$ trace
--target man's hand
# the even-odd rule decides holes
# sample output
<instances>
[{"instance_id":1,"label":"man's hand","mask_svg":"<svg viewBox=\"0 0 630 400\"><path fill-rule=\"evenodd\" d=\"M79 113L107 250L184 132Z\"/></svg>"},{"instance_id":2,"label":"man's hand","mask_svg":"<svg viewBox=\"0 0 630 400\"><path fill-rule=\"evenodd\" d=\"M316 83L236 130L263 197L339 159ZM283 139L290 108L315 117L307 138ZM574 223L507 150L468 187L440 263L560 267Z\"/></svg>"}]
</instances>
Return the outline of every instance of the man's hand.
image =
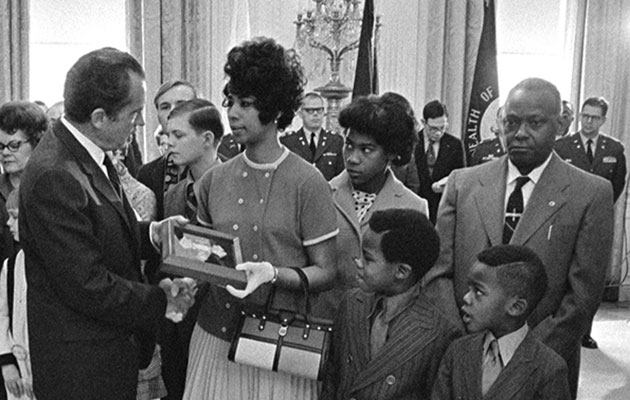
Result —
<instances>
[{"instance_id":1,"label":"man's hand","mask_svg":"<svg viewBox=\"0 0 630 400\"><path fill-rule=\"evenodd\" d=\"M153 244L159 247L161 245L161 241L170 220L174 227L183 227L191 221L180 215L176 216L170 217L160 221L153 222L150 224L150 228L151 240Z\"/></svg>"},{"instance_id":2,"label":"man's hand","mask_svg":"<svg viewBox=\"0 0 630 400\"><path fill-rule=\"evenodd\" d=\"M244 290L237 289L230 285L226 285L226 290L233 296L240 298L244 298L256 290L260 286L265 283L271 281L275 278L277 278L277 269L268 262L245 262L236 266L235 269L238 270L245 271L247 279L247 284Z\"/></svg>"},{"instance_id":3,"label":"man's hand","mask_svg":"<svg viewBox=\"0 0 630 400\"><path fill-rule=\"evenodd\" d=\"M173 280L166 278L159 282L159 285L165 292L167 299L167 308L165 314L166 317L176 323L181 322L188 310L194 303L194 297L197 289L196 280L189 278L177 278Z\"/></svg>"},{"instance_id":4,"label":"man's hand","mask_svg":"<svg viewBox=\"0 0 630 400\"><path fill-rule=\"evenodd\" d=\"M24 386L19 373L18 369L15 365L11 364L6 365L2 366L2 373L6 388L9 393L18 398L25 394Z\"/></svg>"}]
</instances>

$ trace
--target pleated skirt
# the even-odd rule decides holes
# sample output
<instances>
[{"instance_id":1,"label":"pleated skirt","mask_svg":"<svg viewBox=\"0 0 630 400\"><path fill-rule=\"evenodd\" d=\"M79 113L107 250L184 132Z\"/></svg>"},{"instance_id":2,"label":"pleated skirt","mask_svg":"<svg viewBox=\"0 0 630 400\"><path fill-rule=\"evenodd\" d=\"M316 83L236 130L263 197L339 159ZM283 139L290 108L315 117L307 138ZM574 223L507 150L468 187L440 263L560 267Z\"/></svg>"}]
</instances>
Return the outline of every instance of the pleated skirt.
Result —
<instances>
[{"instance_id":1,"label":"pleated skirt","mask_svg":"<svg viewBox=\"0 0 630 400\"><path fill-rule=\"evenodd\" d=\"M183 400L197 400L201 399L212 400L316 400L318 396L318 386L317 381L281 373L274 372L232 362L228 360L229 343L215 337L203 330L200 326L196 324L191 339L185 389Z\"/></svg>"}]
</instances>

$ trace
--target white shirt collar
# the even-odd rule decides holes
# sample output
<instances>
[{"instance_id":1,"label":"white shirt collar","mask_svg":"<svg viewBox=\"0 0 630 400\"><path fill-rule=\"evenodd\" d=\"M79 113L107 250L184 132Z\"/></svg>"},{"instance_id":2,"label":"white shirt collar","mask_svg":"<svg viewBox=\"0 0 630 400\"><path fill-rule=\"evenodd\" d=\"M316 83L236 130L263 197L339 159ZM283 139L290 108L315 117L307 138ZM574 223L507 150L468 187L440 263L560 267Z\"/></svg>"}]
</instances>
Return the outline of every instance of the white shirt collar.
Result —
<instances>
[{"instance_id":1,"label":"white shirt collar","mask_svg":"<svg viewBox=\"0 0 630 400\"><path fill-rule=\"evenodd\" d=\"M540 177L550 161L553 153L550 153L547 159L539 166L535 168L527 175L530 179L534 185L538 183ZM522 175L516 166L515 166L508 157L508 168L507 183L508 185L515 181L518 177L522 176Z\"/></svg>"},{"instance_id":2,"label":"white shirt collar","mask_svg":"<svg viewBox=\"0 0 630 400\"><path fill-rule=\"evenodd\" d=\"M321 127L319 130L315 131L311 131L307 129L304 126L303 131L304 129L304 134L306 138L307 143L310 144L311 139L311 135L314 134L315 136L315 140L316 146L319 142L319 138L322 130Z\"/></svg>"},{"instance_id":3,"label":"white shirt collar","mask_svg":"<svg viewBox=\"0 0 630 400\"><path fill-rule=\"evenodd\" d=\"M587 138L580 130L579 135L585 150L587 147L587 142L588 140L592 140L593 144L593 151L594 151L596 146L599 135L599 133L597 134L592 138Z\"/></svg>"},{"instance_id":4,"label":"white shirt collar","mask_svg":"<svg viewBox=\"0 0 630 400\"><path fill-rule=\"evenodd\" d=\"M86 150L100 168L107 174L106 169L103 164L105 152L92 141L83 134L64 117L66 116L61 116L61 121L64 125L69 131Z\"/></svg>"},{"instance_id":5,"label":"white shirt collar","mask_svg":"<svg viewBox=\"0 0 630 400\"><path fill-rule=\"evenodd\" d=\"M527 323L525 323L522 327L510 333L505 335L498 339L499 352L500 352L504 367L507 365L514 355L519 346L522 342L527 334L529 330Z\"/></svg>"}]
</instances>

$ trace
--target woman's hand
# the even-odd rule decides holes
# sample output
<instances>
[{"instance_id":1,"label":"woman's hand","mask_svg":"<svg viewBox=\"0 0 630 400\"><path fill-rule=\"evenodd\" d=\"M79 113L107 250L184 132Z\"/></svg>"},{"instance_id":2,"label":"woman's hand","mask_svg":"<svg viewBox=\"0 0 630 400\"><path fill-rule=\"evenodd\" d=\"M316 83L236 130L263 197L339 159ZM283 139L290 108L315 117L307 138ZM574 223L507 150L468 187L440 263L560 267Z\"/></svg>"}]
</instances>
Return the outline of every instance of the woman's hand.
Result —
<instances>
[{"instance_id":1,"label":"woman's hand","mask_svg":"<svg viewBox=\"0 0 630 400\"><path fill-rule=\"evenodd\" d=\"M253 292L264 283L270 282L275 278L277 278L278 274L276 267L267 262L246 262L238 265L235 268L236 270L245 271L247 279L247 284L244 290L237 289L230 285L226 286L227 291L233 296L240 298L244 298Z\"/></svg>"},{"instance_id":2,"label":"woman's hand","mask_svg":"<svg viewBox=\"0 0 630 400\"><path fill-rule=\"evenodd\" d=\"M19 398L25 393L23 383L21 379L20 374L16 366L12 364L2 366L2 373L5 384L6 390L14 396Z\"/></svg>"}]
</instances>

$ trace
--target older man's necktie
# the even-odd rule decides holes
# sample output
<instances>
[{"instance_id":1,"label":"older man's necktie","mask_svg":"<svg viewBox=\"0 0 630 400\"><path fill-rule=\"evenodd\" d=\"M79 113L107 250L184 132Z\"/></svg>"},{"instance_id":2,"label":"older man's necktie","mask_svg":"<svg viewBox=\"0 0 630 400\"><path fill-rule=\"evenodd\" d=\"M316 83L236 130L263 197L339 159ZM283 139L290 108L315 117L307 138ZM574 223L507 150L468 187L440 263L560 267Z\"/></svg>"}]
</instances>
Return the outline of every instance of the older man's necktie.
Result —
<instances>
[{"instance_id":1,"label":"older man's necktie","mask_svg":"<svg viewBox=\"0 0 630 400\"><path fill-rule=\"evenodd\" d=\"M122 199L122 187L119 178L118 174L109 156L105 155L103 163L106 168L108 175L109 180L118 196Z\"/></svg>"},{"instance_id":2,"label":"older man's necktie","mask_svg":"<svg viewBox=\"0 0 630 400\"><path fill-rule=\"evenodd\" d=\"M515 187L508 199L505 214L505 221L503 233L503 244L509 244L509 243L524 210L524 204L522 190L522 186L528 182L530 178L525 176L517 177Z\"/></svg>"}]
</instances>

